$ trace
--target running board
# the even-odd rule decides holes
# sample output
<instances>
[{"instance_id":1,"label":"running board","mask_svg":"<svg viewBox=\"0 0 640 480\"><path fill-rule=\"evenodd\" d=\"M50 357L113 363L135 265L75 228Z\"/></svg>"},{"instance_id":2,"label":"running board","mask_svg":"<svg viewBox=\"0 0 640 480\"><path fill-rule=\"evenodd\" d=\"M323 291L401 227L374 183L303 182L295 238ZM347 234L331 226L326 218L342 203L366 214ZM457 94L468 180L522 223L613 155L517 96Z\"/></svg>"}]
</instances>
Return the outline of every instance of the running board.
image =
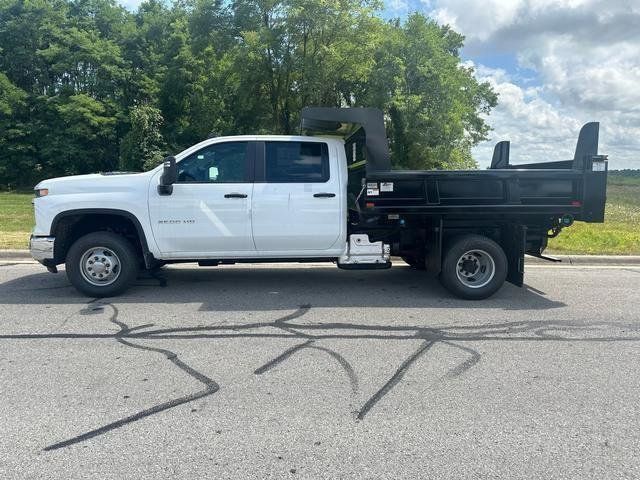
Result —
<instances>
[{"instance_id":1,"label":"running board","mask_svg":"<svg viewBox=\"0 0 640 480\"><path fill-rule=\"evenodd\" d=\"M347 264L343 263L343 264L338 263L338 268L346 270L382 270L391 268L392 265L390 261L385 263L355 263Z\"/></svg>"}]
</instances>

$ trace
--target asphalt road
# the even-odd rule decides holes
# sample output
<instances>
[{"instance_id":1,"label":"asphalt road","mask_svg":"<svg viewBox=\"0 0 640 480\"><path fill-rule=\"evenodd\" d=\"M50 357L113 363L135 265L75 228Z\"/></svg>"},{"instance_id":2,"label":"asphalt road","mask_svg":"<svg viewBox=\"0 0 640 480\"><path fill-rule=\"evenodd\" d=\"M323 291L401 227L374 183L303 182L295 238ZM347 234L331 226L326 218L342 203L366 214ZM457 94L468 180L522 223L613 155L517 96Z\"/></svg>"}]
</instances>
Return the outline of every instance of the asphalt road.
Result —
<instances>
[{"instance_id":1,"label":"asphalt road","mask_svg":"<svg viewBox=\"0 0 640 480\"><path fill-rule=\"evenodd\" d=\"M47 274L41 266L2 261L0 267L0 479L91 478L240 478L546 478L640 479L640 267L529 267L524 289L507 285L489 301L469 302L453 299L432 279L401 265L389 271L345 272L330 266L235 266L205 269L182 266L163 269L163 280L148 277L122 297L91 301L70 287L64 274Z\"/></svg>"}]
</instances>

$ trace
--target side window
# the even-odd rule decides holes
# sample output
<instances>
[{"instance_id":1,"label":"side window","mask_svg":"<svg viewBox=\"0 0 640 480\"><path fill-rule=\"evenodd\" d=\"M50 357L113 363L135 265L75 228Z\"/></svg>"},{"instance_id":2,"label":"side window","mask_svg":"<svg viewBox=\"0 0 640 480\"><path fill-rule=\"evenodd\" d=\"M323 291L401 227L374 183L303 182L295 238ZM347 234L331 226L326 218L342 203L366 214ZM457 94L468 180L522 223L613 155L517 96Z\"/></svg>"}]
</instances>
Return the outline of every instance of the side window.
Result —
<instances>
[{"instance_id":1,"label":"side window","mask_svg":"<svg viewBox=\"0 0 640 480\"><path fill-rule=\"evenodd\" d=\"M248 157L247 152L248 142L230 142L210 145L190 155L178 163L178 183L240 183L248 181Z\"/></svg>"},{"instance_id":2,"label":"side window","mask_svg":"<svg viewBox=\"0 0 640 480\"><path fill-rule=\"evenodd\" d=\"M266 154L265 177L267 182L276 183L323 183L328 181L330 177L329 166L328 148L326 143L316 142L266 142Z\"/></svg>"}]
</instances>

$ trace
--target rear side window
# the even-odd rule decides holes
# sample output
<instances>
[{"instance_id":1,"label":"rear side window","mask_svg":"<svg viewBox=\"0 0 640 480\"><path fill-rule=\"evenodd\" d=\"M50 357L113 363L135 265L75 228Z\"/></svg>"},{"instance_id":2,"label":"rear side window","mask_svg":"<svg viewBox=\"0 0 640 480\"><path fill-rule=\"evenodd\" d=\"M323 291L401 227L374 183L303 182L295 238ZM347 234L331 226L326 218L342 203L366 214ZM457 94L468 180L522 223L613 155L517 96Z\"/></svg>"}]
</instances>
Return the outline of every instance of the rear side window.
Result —
<instances>
[{"instance_id":1,"label":"rear side window","mask_svg":"<svg viewBox=\"0 0 640 480\"><path fill-rule=\"evenodd\" d=\"M326 143L314 142L266 142L266 169L265 176L267 182L276 183L323 183L328 181L330 177L329 166L328 148Z\"/></svg>"}]
</instances>

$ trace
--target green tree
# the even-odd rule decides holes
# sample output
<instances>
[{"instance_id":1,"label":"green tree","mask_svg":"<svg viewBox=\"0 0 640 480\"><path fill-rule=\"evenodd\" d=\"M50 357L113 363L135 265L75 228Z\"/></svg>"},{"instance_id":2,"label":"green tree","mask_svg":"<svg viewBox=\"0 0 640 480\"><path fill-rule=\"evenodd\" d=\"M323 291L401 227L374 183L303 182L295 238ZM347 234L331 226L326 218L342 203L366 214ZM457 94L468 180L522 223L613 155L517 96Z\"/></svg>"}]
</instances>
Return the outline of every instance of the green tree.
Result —
<instances>
[{"instance_id":1,"label":"green tree","mask_svg":"<svg viewBox=\"0 0 640 480\"><path fill-rule=\"evenodd\" d=\"M127 171L138 171L153 168L161 162L166 148L161 131L163 120L160 110L149 105L140 105L132 108L130 114L130 129L123 139L120 152L120 169Z\"/></svg>"},{"instance_id":2,"label":"green tree","mask_svg":"<svg viewBox=\"0 0 640 480\"><path fill-rule=\"evenodd\" d=\"M25 176L24 172L33 172L29 162L29 155L31 151L25 140L27 136L28 126L17 120L18 116L26 106L27 93L13 84L6 75L0 72L0 180L0 185L9 185L13 186L20 183L21 178ZM14 162L9 161L14 158Z\"/></svg>"},{"instance_id":3,"label":"green tree","mask_svg":"<svg viewBox=\"0 0 640 480\"><path fill-rule=\"evenodd\" d=\"M291 133L297 128L299 111L306 105L340 106L353 104L353 99L348 87L351 82L365 80L374 64L370 61L374 44L384 22L373 14L378 3L360 0L306 0L270 1L241 0L234 3L235 20L243 42L239 46L237 67L241 74L242 90L249 91L255 101L247 106L255 112L262 125L283 133Z\"/></svg>"},{"instance_id":4,"label":"green tree","mask_svg":"<svg viewBox=\"0 0 640 480\"><path fill-rule=\"evenodd\" d=\"M40 168L55 171L63 175L72 175L92 172L113 170L117 165L118 153L114 147L117 143L115 128L116 120L111 110L101 102L84 93L69 96L61 95L48 98L44 97L38 98L34 106L39 118L38 122L34 125L35 133L33 140L39 159Z\"/></svg>"},{"instance_id":5,"label":"green tree","mask_svg":"<svg viewBox=\"0 0 640 480\"><path fill-rule=\"evenodd\" d=\"M170 145L176 146L185 146L201 139L194 132L194 125L191 118L191 113L196 92L199 88L198 79L202 66L202 61L195 56L190 48L190 38L186 18L179 17L171 25L171 33L168 40L165 62L167 69L160 87L158 99L166 124L165 135Z\"/></svg>"},{"instance_id":6,"label":"green tree","mask_svg":"<svg viewBox=\"0 0 640 480\"><path fill-rule=\"evenodd\" d=\"M30 185L45 177L119 168L138 170L155 164L165 151L176 152L213 134L296 133L303 106L372 106L384 109L394 165L401 168L472 168L471 147L487 136L488 126L483 119L496 103L496 96L488 84L476 82L472 70L461 65L462 36L418 13L403 20L384 21L379 14L381 3L374 0L179 0L145 0L135 12L129 12L113 0L0 0L0 185Z\"/></svg>"},{"instance_id":7,"label":"green tree","mask_svg":"<svg viewBox=\"0 0 640 480\"><path fill-rule=\"evenodd\" d=\"M13 84L5 74L0 72L0 115L6 118L11 117L16 110L21 107L24 107L27 93Z\"/></svg>"},{"instance_id":8,"label":"green tree","mask_svg":"<svg viewBox=\"0 0 640 480\"><path fill-rule=\"evenodd\" d=\"M397 167L418 169L449 168L474 168L475 164L469 150L480 141L486 139L489 127L481 117L497 104L497 97L488 83L480 83L474 78L472 69L461 66L459 52L463 44L463 37L446 26L439 26L433 21L420 14L412 14L404 24L394 22L388 23L384 39L377 48L372 76L361 88L364 104L380 106L388 113L389 123L388 128L391 144L393 162Z\"/></svg>"}]
</instances>

